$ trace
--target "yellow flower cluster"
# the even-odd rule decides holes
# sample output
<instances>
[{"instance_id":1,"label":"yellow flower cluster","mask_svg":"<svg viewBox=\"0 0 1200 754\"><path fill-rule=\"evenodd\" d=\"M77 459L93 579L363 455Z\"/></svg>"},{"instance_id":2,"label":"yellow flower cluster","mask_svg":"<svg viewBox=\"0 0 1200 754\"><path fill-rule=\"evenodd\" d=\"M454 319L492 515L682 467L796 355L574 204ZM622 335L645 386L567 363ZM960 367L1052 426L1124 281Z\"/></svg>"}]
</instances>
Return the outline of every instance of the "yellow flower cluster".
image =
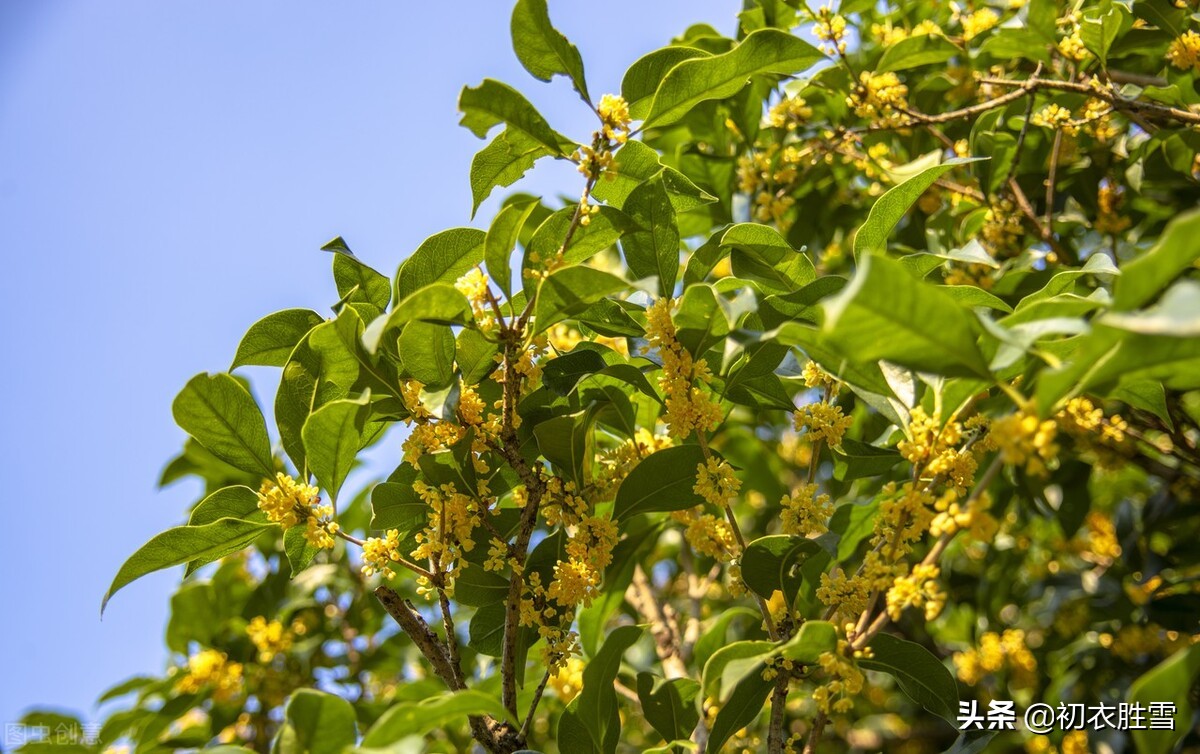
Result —
<instances>
[{"instance_id":1,"label":"yellow flower cluster","mask_svg":"<svg viewBox=\"0 0 1200 754\"><path fill-rule=\"evenodd\" d=\"M807 536L826 532L828 521L833 512L834 506L828 494L818 494L818 485L802 483L789 495L785 495L781 501L781 530L783 534Z\"/></svg>"},{"instance_id":2,"label":"yellow flower cluster","mask_svg":"<svg viewBox=\"0 0 1200 754\"><path fill-rule=\"evenodd\" d=\"M982 33L996 26L1000 20L998 14L989 8L983 8L960 18L963 29L963 36L965 40L970 40Z\"/></svg>"},{"instance_id":3,"label":"yellow flower cluster","mask_svg":"<svg viewBox=\"0 0 1200 754\"><path fill-rule=\"evenodd\" d=\"M1025 467L1026 472L1034 476L1043 477L1048 474L1048 465L1057 460L1058 446L1055 442L1057 427L1055 420L1041 420L1029 409L1023 409L992 421L988 438L999 451L1005 464Z\"/></svg>"},{"instance_id":4,"label":"yellow flower cluster","mask_svg":"<svg viewBox=\"0 0 1200 754\"><path fill-rule=\"evenodd\" d=\"M767 124L773 128L785 128L793 131L799 125L807 121L812 116L813 110L802 97L794 96L783 98L769 109L767 117Z\"/></svg>"},{"instance_id":5,"label":"yellow flower cluster","mask_svg":"<svg viewBox=\"0 0 1200 754\"><path fill-rule=\"evenodd\" d=\"M416 535L417 547L411 555L419 561L429 560L437 571L446 574L451 580L457 576L462 566L460 559L462 553L469 552L474 548L473 531L479 524L478 507L474 499L458 491L453 484L447 483L437 487L430 486L420 479L413 483L413 489L429 507L426 527Z\"/></svg>"},{"instance_id":6,"label":"yellow flower cluster","mask_svg":"<svg viewBox=\"0 0 1200 754\"><path fill-rule=\"evenodd\" d=\"M226 654L212 649L206 649L188 658L187 672L176 685L176 691L183 693L199 693L204 687L212 687L213 699L219 702L228 701L239 694L242 687L243 667L241 663L230 662Z\"/></svg>"},{"instance_id":7,"label":"yellow flower cluster","mask_svg":"<svg viewBox=\"0 0 1200 754\"><path fill-rule=\"evenodd\" d=\"M796 669L797 663L790 659L782 657L773 657L766 661L761 676L765 681L773 681L782 671L789 676Z\"/></svg>"},{"instance_id":8,"label":"yellow flower cluster","mask_svg":"<svg viewBox=\"0 0 1200 754\"><path fill-rule=\"evenodd\" d=\"M676 511L671 514L673 520L686 525L684 536L689 545L698 553L722 561L728 562L740 555L740 548L732 528L726 519L703 512L698 508Z\"/></svg>"},{"instance_id":9,"label":"yellow flower cluster","mask_svg":"<svg viewBox=\"0 0 1200 754\"><path fill-rule=\"evenodd\" d=\"M279 472L274 482L265 479L258 493L258 506L267 516L268 520L280 524L284 531L304 521L306 526L305 537L310 544L319 549L333 548L334 542L333 536L339 529L339 525L332 520L334 509L329 505L321 505L317 488L305 483L298 483L290 476Z\"/></svg>"},{"instance_id":10,"label":"yellow flower cluster","mask_svg":"<svg viewBox=\"0 0 1200 754\"><path fill-rule=\"evenodd\" d=\"M573 606L566 608L561 615L559 609L549 603L550 596L541 581L540 574L535 571L528 575L519 608L520 612L519 622L522 627L536 627L540 638L544 641L541 651L543 662L549 673L554 674L561 670L578 651L578 635L567 628L574 619L575 614Z\"/></svg>"},{"instance_id":11,"label":"yellow flower cluster","mask_svg":"<svg viewBox=\"0 0 1200 754\"><path fill-rule=\"evenodd\" d=\"M1183 70L1191 69L1195 72L1200 73L1200 34L1193 30L1189 30L1171 42L1166 55L1166 60L1176 68Z\"/></svg>"},{"instance_id":12,"label":"yellow flower cluster","mask_svg":"<svg viewBox=\"0 0 1200 754\"><path fill-rule=\"evenodd\" d=\"M1097 197L1098 213L1094 226L1098 232L1115 235L1123 232L1131 226L1131 219L1119 213L1124 200L1124 196L1120 187L1110 182L1105 182L1099 189Z\"/></svg>"},{"instance_id":13,"label":"yellow flower cluster","mask_svg":"<svg viewBox=\"0 0 1200 754\"><path fill-rule=\"evenodd\" d=\"M936 479L944 482L959 495L972 483L977 467L977 459L972 452L958 448L964 437L963 424L952 419L943 425L938 416L929 416L922 406L916 406L911 411L907 438L899 442L897 447L902 456L909 461L922 479Z\"/></svg>"},{"instance_id":14,"label":"yellow flower cluster","mask_svg":"<svg viewBox=\"0 0 1200 754\"><path fill-rule=\"evenodd\" d=\"M887 613L892 620L898 621L904 611L909 608L924 608L925 620L930 621L940 614L945 605L946 597L937 581L940 574L939 566L919 564L913 568L910 575L897 578L885 597Z\"/></svg>"},{"instance_id":15,"label":"yellow flower cluster","mask_svg":"<svg viewBox=\"0 0 1200 754\"><path fill-rule=\"evenodd\" d=\"M627 102L622 96L610 94L604 94L601 99L597 110L602 122L602 132L606 139L622 144L626 142L630 133L630 126L631 118Z\"/></svg>"},{"instance_id":16,"label":"yellow flower cluster","mask_svg":"<svg viewBox=\"0 0 1200 754\"><path fill-rule=\"evenodd\" d=\"M999 524L989 512L992 500L989 494L985 492L975 496L965 503L959 503L954 495L943 495L935 504L936 515L930 525L930 532L934 537L951 536L963 530L968 530L972 539L979 542L988 542L994 537L999 528Z\"/></svg>"},{"instance_id":17,"label":"yellow flower cluster","mask_svg":"<svg viewBox=\"0 0 1200 754\"><path fill-rule=\"evenodd\" d=\"M842 15L834 13L831 6L827 5L820 8L816 17L816 25L813 31L816 37L822 41L821 50L827 54L843 54L846 50L846 43L845 39L847 22Z\"/></svg>"},{"instance_id":18,"label":"yellow flower cluster","mask_svg":"<svg viewBox=\"0 0 1200 754\"><path fill-rule=\"evenodd\" d=\"M843 416L841 407L822 401L803 406L794 413L793 426L798 431L805 431L805 437L814 442L824 441L831 447L839 447L845 433L853 423L853 417Z\"/></svg>"},{"instance_id":19,"label":"yellow flower cluster","mask_svg":"<svg viewBox=\"0 0 1200 754\"><path fill-rule=\"evenodd\" d=\"M551 675L547 683L564 705L570 703L582 690L584 664L582 660L577 657L570 657L555 674Z\"/></svg>"},{"instance_id":20,"label":"yellow flower cluster","mask_svg":"<svg viewBox=\"0 0 1200 754\"><path fill-rule=\"evenodd\" d=\"M920 22L910 30L900 27L895 27L889 22L882 24L872 24L870 28L871 36L880 42L881 46L885 48L892 46L908 38L935 34L944 35L944 30L930 18Z\"/></svg>"},{"instance_id":21,"label":"yellow flower cluster","mask_svg":"<svg viewBox=\"0 0 1200 754\"><path fill-rule=\"evenodd\" d=\"M1073 136L1078 134L1079 126L1074 120L1071 110L1055 103L1050 103L1031 116L1030 123L1033 125L1050 129L1060 129L1068 135Z\"/></svg>"},{"instance_id":22,"label":"yellow flower cluster","mask_svg":"<svg viewBox=\"0 0 1200 754\"><path fill-rule=\"evenodd\" d=\"M1081 37L1079 27L1076 25L1069 34L1059 41L1057 47L1059 51L1064 57L1077 62L1082 61L1090 55Z\"/></svg>"},{"instance_id":23,"label":"yellow flower cluster","mask_svg":"<svg viewBox=\"0 0 1200 754\"><path fill-rule=\"evenodd\" d=\"M847 103L859 117L885 123L899 118L902 110L907 109L907 101L908 90L894 72L874 73L865 71L860 74L859 83L847 99Z\"/></svg>"},{"instance_id":24,"label":"yellow flower cluster","mask_svg":"<svg viewBox=\"0 0 1200 754\"><path fill-rule=\"evenodd\" d=\"M823 389L829 397L836 396L839 389L839 381L811 360L806 362L802 370L802 378L807 388L814 389Z\"/></svg>"},{"instance_id":25,"label":"yellow flower cluster","mask_svg":"<svg viewBox=\"0 0 1200 754\"><path fill-rule=\"evenodd\" d=\"M269 521L280 524L284 530L297 525L300 521L308 517L311 508L319 502L318 489L312 485L297 482L289 475L279 472L276 476L276 481L264 480L258 493L258 508L265 513Z\"/></svg>"},{"instance_id":26,"label":"yellow flower cluster","mask_svg":"<svg viewBox=\"0 0 1200 754\"><path fill-rule=\"evenodd\" d=\"M693 359L677 340L675 326L671 318L673 299L664 298L658 300L647 309L647 338L651 346L657 348L662 362L662 373L658 384L665 394L666 411L665 420L669 434L675 437L686 437L694 431L707 432L718 424L722 417L720 406L712 400L711 395L696 383L707 384L712 376L705 359Z\"/></svg>"},{"instance_id":27,"label":"yellow flower cluster","mask_svg":"<svg viewBox=\"0 0 1200 754\"><path fill-rule=\"evenodd\" d=\"M968 685L976 685L984 678L1007 669L1009 673L1009 682L1013 689L1031 688L1036 682L1037 661L1028 646L1024 631L1017 629L1008 629L1001 634L986 632L980 638L978 647L955 653L953 660L956 667L958 678Z\"/></svg>"},{"instance_id":28,"label":"yellow flower cluster","mask_svg":"<svg viewBox=\"0 0 1200 754\"><path fill-rule=\"evenodd\" d=\"M264 616L257 616L251 620L246 629L247 636L258 651L258 661L263 664L269 664L277 655L286 653L291 649L293 642L293 634L278 620L267 621Z\"/></svg>"},{"instance_id":29,"label":"yellow flower cluster","mask_svg":"<svg viewBox=\"0 0 1200 754\"><path fill-rule=\"evenodd\" d=\"M443 450L457 443L463 436L462 428L452 423L443 421L431 422L414 425L409 435L403 442L402 447L405 461L415 464L421 456Z\"/></svg>"},{"instance_id":30,"label":"yellow flower cluster","mask_svg":"<svg viewBox=\"0 0 1200 754\"><path fill-rule=\"evenodd\" d=\"M1122 555L1122 549L1116 531L1115 524L1112 518L1098 511L1092 511L1087 514L1085 521L1087 532L1087 554L1098 563L1105 565L1110 564Z\"/></svg>"},{"instance_id":31,"label":"yellow flower cluster","mask_svg":"<svg viewBox=\"0 0 1200 754\"><path fill-rule=\"evenodd\" d=\"M693 491L714 506L723 507L729 503L730 498L734 497L741 488L741 483L735 476L732 468L725 460L712 457L697 465L697 480L693 487Z\"/></svg>"},{"instance_id":32,"label":"yellow flower cluster","mask_svg":"<svg viewBox=\"0 0 1200 754\"><path fill-rule=\"evenodd\" d=\"M673 439L667 435L656 435L646 428L638 428L633 439L625 441L613 447L602 450L597 457L598 470L592 484L594 499L600 501L611 499L622 481L645 456L673 445Z\"/></svg>"},{"instance_id":33,"label":"yellow flower cluster","mask_svg":"<svg viewBox=\"0 0 1200 754\"><path fill-rule=\"evenodd\" d=\"M985 215L985 221L980 234L993 257L1003 258L1019 252L1024 232L1021 216L1010 198L995 201L990 205Z\"/></svg>"},{"instance_id":34,"label":"yellow flower cluster","mask_svg":"<svg viewBox=\"0 0 1200 754\"><path fill-rule=\"evenodd\" d=\"M619 536L616 524L610 519L586 515L575 528L566 545L567 560L557 562L554 571L554 577L547 591L547 596L557 602L560 606L571 607L581 604L589 606L595 597L602 582L604 570L612 561L612 553Z\"/></svg>"},{"instance_id":35,"label":"yellow flower cluster","mask_svg":"<svg viewBox=\"0 0 1200 754\"><path fill-rule=\"evenodd\" d=\"M546 485L546 490L541 511L548 525L553 526L561 525L570 526L580 523L590 510L589 502L580 492L575 482L546 474L542 474Z\"/></svg>"},{"instance_id":36,"label":"yellow flower cluster","mask_svg":"<svg viewBox=\"0 0 1200 754\"><path fill-rule=\"evenodd\" d=\"M1200 634L1192 636L1180 632L1163 630L1158 624L1150 624L1123 625L1115 635L1111 633L1101 633L1098 638L1099 644L1121 660L1131 663L1137 662L1145 658L1171 654L1200 640Z\"/></svg>"},{"instance_id":37,"label":"yellow flower cluster","mask_svg":"<svg viewBox=\"0 0 1200 754\"><path fill-rule=\"evenodd\" d=\"M406 424L427 421L433 417L424 405L421 399L421 393L424 386L421 382L414 380L402 380L400 385L401 397L403 403L410 416L404 420Z\"/></svg>"},{"instance_id":38,"label":"yellow flower cluster","mask_svg":"<svg viewBox=\"0 0 1200 754\"><path fill-rule=\"evenodd\" d=\"M456 280L454 287L466 297L471 304L474 316L481 329L485 331L491 330L495 323L489 303L490 294L489 287L489 279L480 266L476 265Z\"/></svg>"},{"instance_id":39,"label":"yellow flower cluster","mask_svg":"<svg viewBox=\"0 0 1200 754\"><path fill-rule=\"evenodd\" d=\"M389 579L395 576L389 565L402 557L400 550L400 535L398 530L392 529L387 531L383 537L369 537L364 541L362 549L362 562L361 571L365 577L370 577L378 573Z\"/></svg>"},{"instance_id":40,"label":"yellow flower cluster","mask_svg":"<svg viewBox=\"0 0 1200 754\"><path fill-rule=\"evenodd\" d=\"M862 692L864 685L864 675L853 660L847 656L849 652L849 643L839 639L837 651L822 653L818 659L818 663L829 679L825 684L815 689L812 696L819 710L826 714L843 713L852 710L854 702L853 697Z\"/></svg>"}]
</instances>

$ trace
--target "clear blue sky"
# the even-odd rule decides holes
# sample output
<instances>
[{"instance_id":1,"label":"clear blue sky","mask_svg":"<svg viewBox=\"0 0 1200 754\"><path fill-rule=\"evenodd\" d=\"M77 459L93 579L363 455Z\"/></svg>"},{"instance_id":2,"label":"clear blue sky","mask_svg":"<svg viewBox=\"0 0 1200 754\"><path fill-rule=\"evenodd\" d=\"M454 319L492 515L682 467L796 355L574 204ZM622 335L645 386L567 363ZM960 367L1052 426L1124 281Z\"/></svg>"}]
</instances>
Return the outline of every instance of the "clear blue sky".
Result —
<instances>
[{"instance_id":1,"label":"clear blue sky","mask_svg":"<svg viewBox=\"0 0 1200 754\"><path fill-rule=\"evenodd\" d=\"M156 574L123 590L99 621L99 600L122 560L153 534L178 523L199 490L187 483L157 492L154 480L184 438L169 414L172 397L192 374L226 368L244 328L267 312L301 305L324 311L336 299L322 243L340 233L365 261L390 274L426 235L469 222L468 162L483 143L457 125L455 102L460 87L493 76L523 89L558 130L583 139L594 124L561 78L549 85L531 79L513 58L508 38L508 1L322 3L318 2L5 0L0 3L0 227L5 235L0 295L6 309L0 328L0 471L3 477L3 542L0 546L0 724L34 704L74 708L89 717L98 692L126 676L163 669L166 601L180 573ZM592 93L616 91L627 64L701 19L731 34L741 0L550 0L552 18L583 52ZM532 173L528 185L549 192L578 190L568 165ZM260 396L272 391L272 378L252 372ZM484 225L495 201L479 212Z\"/></svg>"}]
</instances>

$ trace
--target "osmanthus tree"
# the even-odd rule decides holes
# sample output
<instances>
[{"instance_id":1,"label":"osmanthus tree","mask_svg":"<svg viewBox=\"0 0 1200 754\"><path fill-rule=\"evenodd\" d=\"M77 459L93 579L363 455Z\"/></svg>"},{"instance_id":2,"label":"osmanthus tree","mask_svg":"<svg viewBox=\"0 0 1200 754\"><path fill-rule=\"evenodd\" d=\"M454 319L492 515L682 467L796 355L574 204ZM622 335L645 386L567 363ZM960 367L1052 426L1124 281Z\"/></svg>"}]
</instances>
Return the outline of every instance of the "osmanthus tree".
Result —
<instances>
[{"instance_id":1,"label":"osmanthus tree","mask_svg":"<svg viewBox=\"0 0 1200 754\"><path fill-rule=\"evenodd\" d=\"M105 722L96 747L128 745L138 752L213 746L293 752L942 751L1171 751L1195 724L1200 604L1200 429L1199 35L1193 7L1168 0L893 4L854 0L816 11L791 0L747 1L733 39L701 24L633 63L615 94L589 92L579 52L552 27L544 0L518 0L510 25L516 57L535 78L571 88L598 119L594 134L562 135L516 89L490 79L461 91L462 124L487 141L470 166L475 207L542 159L574 161L580 172L571 203L514 193L483 230L461 226L429 237L388 279L334 240L332 314L292 308L263 317L241 339L228 372L198 374L176 398L173 415L190 438L162 482L194 474L207 486L185 524L156 536L123 565L107 596L152 570L185 565L167 629L170 671L121 683L104 696L130 700ZM958 734L960 702L1029 704L1175 703L1174 730L998 731ZM273 405L259 406L236 371L247 364L281 369ZM367 447L396 468L360 490L342 484Z\"/></svg>"}]
</instances>

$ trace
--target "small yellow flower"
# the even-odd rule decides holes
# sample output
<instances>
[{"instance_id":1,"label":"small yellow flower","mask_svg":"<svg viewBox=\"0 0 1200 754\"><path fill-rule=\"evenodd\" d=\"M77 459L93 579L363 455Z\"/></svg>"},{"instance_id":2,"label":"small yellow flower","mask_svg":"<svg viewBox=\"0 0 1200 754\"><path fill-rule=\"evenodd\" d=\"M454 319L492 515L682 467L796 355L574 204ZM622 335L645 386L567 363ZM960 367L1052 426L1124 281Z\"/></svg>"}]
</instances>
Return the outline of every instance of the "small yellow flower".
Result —
<instances>
[{"instance_id":1,"label":"small yellow flower","mask_svg":"<svg viewBox=\"0 0 1200 754\"><path fill-rule=\"evenodd\" d=\"M247 635L258 651L258 659L260 663L268 664L279 654L283 654L290 650L293 642L292 633L286 629L280 621L274 620L268 622L264 616L255 616L247 626Z\"/></svg>"},{"instance_id":2,"label":"small yellow flower","mask_svg":"<svg viewBox=\"0 0 1200 754\"><path fill-rule=\"evenodd\" d=\"M606 94L601 97L597 110L602 122L602 130L605 138L623 145L629 137L631 118L626 100L618 95Z\"/></svg>"},{"instance_id":3,"label":"small yellow flower","mask_svg":"<svg viewBox=\"0 0 1200 754\"><path fill-rule=\"evenodd\" d=\"M697 481L694 486L693 491L711 504L720 507L728 504L729 500L736 495L741 486L741 482L735 477L731 466L726 461L711 457L697 466Z\"/></svg>"},{"instance_id":4,"label":"small yellow flower","mask_svg":"<svg viewBox=\"0 0 1200 754\"><path fill-rule=\"evenodd\" d=\"M1030 124L1050 129L1061 129L1065 134L1073 136L1079 133L1079 126L1074 121L1070 110L1055 103L1050 103L1030 117Z\"/></svg>"},{"instance_id":5,"label":"small yellow flower","mask_svg":"<svg viewBox=\"0 0 1200 754\"><path fill-rule=\"evenodd\" d=\"M832 447L840 447L843 436L853 423L853 417L843 416L841 407L825 402L809 403L797 410L792 418L796 431L807 430L806 435L812 441L825 441Z\"/></svg>"},{"instance_id":6,"label":"small yellow flower","mask_svg":"<svg viewBox=\"0 0 1200 754\"><path fill-rule=\"evenodd\" d=\"M311 507L319 501L317 488L309 484L297 482L290 476L281 472L276 475L276 481L264 480L258 494L258 506L267 516L270 521L281 525L285 530L296 525L310 514Z\"/></svg>"},{"instance_id":7,"label":"small yellow flower","mask_svg":"<svg viewBox=\"0 0 1200 754\"><path fill-rule=\"evenodd\" d=\"M901 115L899 111L907 108L906 100L908 93L907 86L901 83L895 72L875 73L864 71L860 75L859 83L847 98L847 104L852 107L858 116L876 121L885 122L896 119Z\"/></svg>"},{"instance_id":8,"label":"small yellow flower","mask_svg":"<svg viewBox=\"0 0 1200 754\"><path fill-rule=\"evenodd\" d=\"M1171 42L1166 55L1167 61L1176 68L1183 70L1190 68L1194 71L1200 73L1200 33L1190 30Z\"/></svg>"},{"instance_id":9,"label":"small yellow flower","mask_svg":"<svg viewBox=\"0 0 1200 754\"><path fill-rule=\"evenodd\" d=\"M999 23L999 17L997 13L989 8L983 8L961 18L964 39L969 40L994 27Z\"/></svg>"},{"instance_id":10,"label":"small yellow flower","mask_svg":"<svg viewBox=\"0 0 1200 754\"><path fill-rule=\"evenodd\" d=\"M239 663L229 661L226 654L213 649L206 649L188 658L187 673L176 685L176 690L183 693L198 693L206 687L212 687L214 700L221 702L228 701L241 693L242 687L243 666Z\"/></svg>"},{"instance_id":11,"label":"small yellow flower","mask_svg":"<svg viewBox=\"0 0 1200 754\"><path fill-rule=\"evenodd\" d=\"M393 578L394 573L389 566L401 558L399 532L396 528L387 531L383 537L370 537L365 540L362 550L362 565L361 570L364 576L369 577L378 573L389 579Z\"/></svg>"}]
</instances>

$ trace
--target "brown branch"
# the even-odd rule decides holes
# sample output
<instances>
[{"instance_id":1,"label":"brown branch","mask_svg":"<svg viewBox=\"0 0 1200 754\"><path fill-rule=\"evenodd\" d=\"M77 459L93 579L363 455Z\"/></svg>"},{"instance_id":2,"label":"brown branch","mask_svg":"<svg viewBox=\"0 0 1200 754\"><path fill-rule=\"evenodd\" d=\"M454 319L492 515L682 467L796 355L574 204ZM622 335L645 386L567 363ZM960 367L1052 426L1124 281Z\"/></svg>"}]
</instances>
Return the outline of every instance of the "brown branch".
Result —
<instances>
[{"instance_id":1,"label":"brown branch","mask_svg":"<svg viewBox=\"0 0 1200 754\"><path fill-rule=\"evenodd\" d=\"M805 746L803 750L803 754L814 754L824 729L828 716L823 712L818 714L811 730Z\"/></svg>"},{"instance_id":2,"label":"brown branch","mask_svg":"<svg viewBox=\"0 0 1200 754\"><path fill-rule=\"evenodd\" d=\"M689 672L681 657L681 645L678 627L666 614L655 595L655 590L641 566L637 564L626 597L635 609L649 620L651 632L656 644L656 651L662 664L665 677L669 679L687 677Z\"/></svg>"},{"instance_id":3,"label":"brown branch","mask_svg":"<svg viewBox=\"0 0 1200 754\"><path fill-rule=\"evenodd\" d=\"M768 754L786 754L786 739L784 735L784 725L786 714L786 703L791 675L787 672L780 670L775 680L775 684L771 697L771 708L768 735Z\"/></svg>"},{"instance_id":4,"label":"brown branch","mask_svg":"<svg viewBox=\"0 0 1200 754\"><path fill-rule=\"evenodd\" d=\"M1053 219L1054 213L1053 208L1056 188L1057 174L1064 131L1057 128L1050 156L1050 161L1048 175L1046 182L1045 209L1045 230L1049 235L1053 236Z\"/></svg>"},{"instance_id":5,"label":"brown branch","mask_svg":"<svg viewBox=\"0 0 1200 754\"><path fill-rule=\"evenodd\" d=\"M981 83L999 86L1017 86L1027 91L1034 90L1055 90L1085 95L1108 102L1115 110L1133 115L1146 114L1194 125L1200 125L1200 113L1181 109L1149 101L1127 99L1114 92L1079 82L1042 79L1032 79L1024 81L1017 81L998 78L982 78Z\"/></svg>"}]
</instances>

